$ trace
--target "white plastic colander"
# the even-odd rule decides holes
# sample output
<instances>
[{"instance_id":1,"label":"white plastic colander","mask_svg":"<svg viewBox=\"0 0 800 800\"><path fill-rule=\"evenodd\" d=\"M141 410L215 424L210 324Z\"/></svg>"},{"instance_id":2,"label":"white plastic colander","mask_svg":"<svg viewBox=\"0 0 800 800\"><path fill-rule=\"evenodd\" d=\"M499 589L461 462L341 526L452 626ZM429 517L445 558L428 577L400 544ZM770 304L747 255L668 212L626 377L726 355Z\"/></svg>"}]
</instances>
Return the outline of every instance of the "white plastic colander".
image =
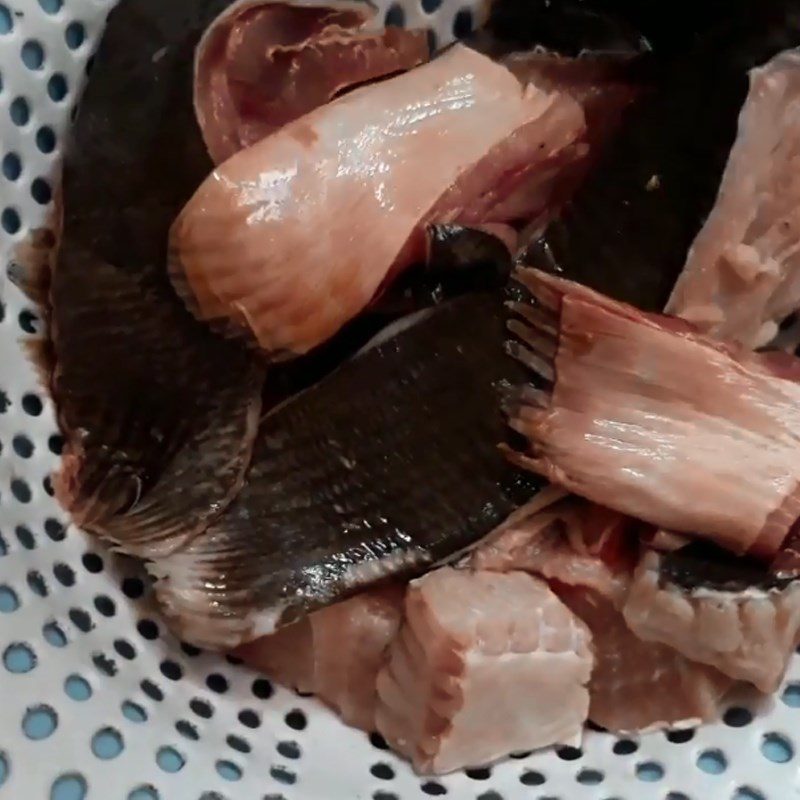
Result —
<instances>
[{"instance_id":1,"label":"white plastic colander","mask_svg":"<svg viewBox=\"0 0 800 800\"><path fill-rule=\"evenodd\" d=\"M50 495L48 476L57 466L59 443L50 402L43 394L20 343L38 331L37 312L7 278L5 264L30 229L45 224L61 146L84 77L86 63L100 37L112 0L0 0L0 215L3 269L0 275L0 799L31 800L397 800L442 796L457 800L651 800L787 800L800 794L793 730L800 730L800 660L796 658L782 691L764 702L743 696L720 723L694 732L654 734L635 740L588 732L582 750L563 748L433 780L419 778L377 738L348 729L316 701L282 689L222 656L200 653L167 633L135 562L115 556L71 526ZM390 21L434 29L441 44L473 24L468 2L449 0L405 0L389 8L379 0Z\"/></svg>"}]
</instances>

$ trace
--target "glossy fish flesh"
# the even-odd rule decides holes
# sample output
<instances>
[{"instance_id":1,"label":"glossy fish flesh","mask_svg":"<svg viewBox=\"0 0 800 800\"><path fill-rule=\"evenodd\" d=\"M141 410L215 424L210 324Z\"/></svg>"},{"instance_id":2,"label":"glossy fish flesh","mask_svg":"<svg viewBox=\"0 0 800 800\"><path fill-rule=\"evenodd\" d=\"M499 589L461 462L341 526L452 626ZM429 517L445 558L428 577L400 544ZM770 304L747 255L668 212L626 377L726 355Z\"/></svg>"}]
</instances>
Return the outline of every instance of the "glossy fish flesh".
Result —
<instances>
[{"instance_id":1,"label":"glossy fish flesh","mask_svg":"<svg viewBox=\"0 0 800 800\"><path fill-rule=\"evenodd\" d=\"M767 0L763 3L734 5L741 13L724 12L692 51L663 69L655 90L645 95L630 111L623 126L564 212L528 250L527 264L562 272L565 276L647 311L662 311L685 264L689 248L713 208L736 134L739 115L749 90L748 73L786 49L800 45L800 8L794 0ZM670 4L663 4L666 14L675 14ZM681 12L676 19L681 24L686 16ZM654 9L654 2L641 5Z\"/></svg>"},{"instance_id":2,"label":"glossy fish flesh","mask_svg":"<svg viewBox=\"0 0 800 800\"><path fill-rule=\"evenodd\" d=\"M785 579L777 578L762 567L742 559L737 559L717 549L695 543L672 553L662 554L652 551L646 554L638 566L623 611L628 626L643 640L667 644L695 661L711 665L732 678L748 681L765 693L777 690L800 635L800 582L793 578Z\"/></svg>"},{"instance_id":3,"label":"glossy fish flesh","mask_svg":"<svg viewBox=\"0 0 800 800\"><path fill-rule=\"evenodd\" d=\"M311 692L334 709L346 724L368 731L374 730L377 699L376 681L378 673L386 661L388 647L398 633L403 618L404 586L394 585L383 588L364 591L352 598L316 611L307 617L272 634L238 648L234 653L249 665L284 684L305 692Z\"/></svg>"},{"instance_id":4,"label":"glossy fish flesh","mask_svg":"<svg viewBox=\"0 0 800 800\"><path fill-rule=\"evenodd\" d=\"M394 78L355 90L301 117L221 165L203 183L179 215L170 234L170 272L174 286L195 315L227 333L244 335L275 360L303 354L327 339L368 305L387 281L424 255L424 229L427 222L461 223L472 202L481 202L483 222L508 222L491 215L496 201L494 180L547 169L551 160L561 158L583 133L585 122L580 106L569 97L522 86L506 68L458 44L427 64Z\"/></svg>"},{"instance_id":5,"label":"glossy fish flesh","mask_svg":"<svg viewBox=\"0 0 800 800\"><path fill-rule=\"evenodd\" d=\"M800 306L800 180L797 176L800 164L800 52L784 52L750 74L750 91L739 118L738 132L723 175L716 204L689 251L688 259L665 310L693 322L701 331L715 337L738 341L749 347L765 346L777 335L780 323Z\"/></svg>"},{"instance_id":6,"label":"glossy fish flesh","mask_svg":"<svg viewBox=\"0 0 800 800\"><path fill-rule=\"evenodd\" d=\"M501 296L475 294L447 303L416 317L394 336L387 334L320 383L268 413L262 421L246 483L225 514L179 552L152 565L151 570L162 578L156 589L167 613L186 640L228 648L268 633L306 613L390 577L415 575L471 546L535 493L540 484L508 466L498 448L507 431L497 398L500 384L514 384L523 374L503 352L504 309Z\"/></svg>"},{"instance_id":7,"label":"glossy fish flesh","mask_svg":"<svg viewBox=\"0 0 800 800\"><path fill-rule=\"evenodd\" d=\"M78 524L115 542L124 551L150 558L176 549L220 513L242 484L259 418L264 369L236 343L220 340L189 315L172 290L166 274L166 242L171 221L210 168L191 103L192 52L203 31L222 5L202 0L125 0L111 14L65 158L59 224L60 250L49 285L49 333L54 367L50 381L65 442L63 466L55 482L56 494Z\"/></svg>"},{"instance_id":8,"label":"glossy fish flesh","mask_svg":"<svg viewBox=\"0 0 800 800\"><path fill-rule=\"evenodd\" d=\"M212 159L218 164L300 116L328 102L353 87L413 68L430 57L425 30L410 31L395 27L375 29L376 10L365 2L297 0L241 0L224 11L210 26L198 46L194 93L198 120Z\"/></svg>"},{"instance_id":9,"label":"glossy fish flesh","mask_svg":"<svg viewBox=\"0 0 800 800\"><path fill-rule=\"evenodd\" d=\"M589 632L544 583L524 573L475 572L444 567L413 582L406 595L404 624L389 650L388 663L378 675L377 728L394 748L410 759L418 772L439 774L470 766L484 766L512 752L579 740L588 709L587 683L593 662Z\"/></svg>"},{"instance_id":10,"label":"glossy fish flesh","mask_svg":"<svg viewBox=\"0 0 800 800\"><path fill-rule=\"evenodd\" d=\"M533 295L537 304L516 303L510 328L518 338L509 349L538 376L537 385L524 387L508 401L511 425L528 443L514 460L578 494L660 527L710 539L735 552L772 558L800 516L798 448L800 444L800 385L769 372L769 364L753 354L720 344L694 332L686 322L642 312L573 283L533 270L520 270L518 279Z\"/></svg>"}]
</instances>

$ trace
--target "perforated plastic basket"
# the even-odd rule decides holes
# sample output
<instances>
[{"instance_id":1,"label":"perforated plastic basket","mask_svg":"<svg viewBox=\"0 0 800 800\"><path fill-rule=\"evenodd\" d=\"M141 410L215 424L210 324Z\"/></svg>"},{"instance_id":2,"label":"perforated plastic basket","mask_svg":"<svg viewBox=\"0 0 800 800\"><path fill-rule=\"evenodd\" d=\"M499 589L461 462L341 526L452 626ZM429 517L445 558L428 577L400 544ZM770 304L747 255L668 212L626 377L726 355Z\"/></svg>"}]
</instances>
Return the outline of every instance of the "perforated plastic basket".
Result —
<instances>
[{"instance_id":1,"label":"perforated plastic basket","mask_svg":"<svg viewBox=\"0 0 800 800\"><path fill-rule=\"evenodd\" d=\"M59 444L49 399L43 396L20 343L37 330L36 311L7 278L5 267L0 275L0 798L19 800L119 800L408 800L440 795L461 800L514 800L521 798L668 800L783 800L800 795L793 733L800 717L800 665L796 658L784 689L766 702L742 697L719 724L693 732L619 740L607 734L588 733L582 750L563 748L436 780L420 779L378 739L348 729L313 700L279 688L228 659L183 646L165 630L134 561L114 556L67 523L50 494L48 475L57 465ZM102 0L0 0L0 213L3 266L29 229L45 223L62 142L90 57L112 3ZM408 0L387 10L390 21L434 28L441 44L470 27L473 18L467 6L446 0Z\"/></svg>"}]
</instances>

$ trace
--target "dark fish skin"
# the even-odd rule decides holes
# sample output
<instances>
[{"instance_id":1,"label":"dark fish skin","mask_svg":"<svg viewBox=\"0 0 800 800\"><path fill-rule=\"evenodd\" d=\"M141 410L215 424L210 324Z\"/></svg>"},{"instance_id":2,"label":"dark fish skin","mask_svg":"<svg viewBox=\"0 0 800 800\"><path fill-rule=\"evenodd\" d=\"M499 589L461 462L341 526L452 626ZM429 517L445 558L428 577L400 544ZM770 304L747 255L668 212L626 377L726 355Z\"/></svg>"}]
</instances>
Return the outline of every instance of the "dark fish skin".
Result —
<instances>
[{"instance_id":1,"label":"dark fish skin","mask_svg":"<svg viewBox=\"0 0 800 800\"><path fill-rule=\"evenodd\" d=\"M211 168L192 110L193 49L204 28L227 3L204 0L125 0L111 13L65 157L62 191L63 219L60 251L50 281L50 334L55 367L50 380L65 441L63 468L56 481L58 497L80 525L117 543L124 551L151 558L178 547L220 513L241 485L257 428L264 369L237 344L220 340L188 314L170 287L165 270L167 233L174 216Z\"/></svg>"},{"instance_id":2,"label":"dark fish skin","mask_svg":"<svg viewBox=\"0 0 800 800\"><path fill-rule=\"evenodd\" d=\"M747 9L752 0L698 0L690 6L654 0L493 0L486 28L497 38L523 49L541 45L567 55L578 55L584 52L638 52L651 51L670 58L687 52L722 21Z\"/></svg>"},{"instance_id":3,"label":"dark fish skin","mask_svg":"<svg viewBox=\"0 0 800 800\"><path fill-rule=\"evenodd\" d=\"M661 582L673 584L689 591L702 588L730 592L741 592L749 588L772 589L782 589L795 580L796 576L786 577L775 575L762 563L750 558L736 556L710 543L697 541L661 556L659 578Z\"/></svg>"},{"instance_id":4,"label":"dark fish skin","mask_svg":"<svg viewBox=\"0 0 800 800\"><path fill-rule=\"evenodd\" d=\"M714 204L727 157L736 136L738 116L748 91L748 70L767 61L778 52L800 44L800 2L769 0L751 6L746 15L730 19L708 36L687 58L675 63L657 89L632 108L622 129L561 218L549 226L543 237L530 246L524 260L537 267L563 272L565 276L646 310L661 311L685 262L687 251Z\"/></svg>"},{"instance_id":5,"label":"dark fish skin","mask_svg":"<svg viewBox=\"0 0 800 800\"><path fill-rule=\"evenodd\" d=\"M270 631L272 627L390 577L410 577L470 546L503 521L543 484L538 479L516 472L505 461L497 445L505 438L505 424L497 399L498 385L518 381L520 368L503 353L505 314L502 293L470 295L435 308L409 328L361 353L317 385L274 410L263 419L244 489L221 517L180 552L156 564L158 598L184 638L208 646L232 646Z\"/></svg>"}]
</instances>

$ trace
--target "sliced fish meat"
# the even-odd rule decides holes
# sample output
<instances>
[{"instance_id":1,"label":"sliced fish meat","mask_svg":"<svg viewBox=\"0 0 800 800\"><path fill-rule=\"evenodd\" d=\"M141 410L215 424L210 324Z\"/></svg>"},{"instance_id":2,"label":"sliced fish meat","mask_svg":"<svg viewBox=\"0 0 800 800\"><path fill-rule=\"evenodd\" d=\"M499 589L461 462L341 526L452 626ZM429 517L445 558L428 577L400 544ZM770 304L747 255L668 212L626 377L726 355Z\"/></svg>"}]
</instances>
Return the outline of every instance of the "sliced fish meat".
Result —
<instances>
[{"instance_id":1,"label":"sliced fish meat","mask_svg":"<svg viewBox=\"0 0 800 800\"><path fill-rule=\"evenodd\" d=\"M365 2L297 0L242 0L228 7L209 27L197 49L194 94L198 120L212 159L218 164L304 114L324 104L353 87L408 70L429 59L429 48L425 30L407 30L397 27L375 28L376 9Z\"/></svg>"},{"instance_id":2,"label":"sliced fish meat","mask_svg":"<svg viewBox=\"0 0 800 800\"><path fill-rule=\"evenodd\" d=\"M625 122L567 208L528 249L528 264L562 272L565 276L647 311L661 311L667 302L693 242L713 208L737 132L737 121L748 92L748 71L763 64L782 51L800 45L800 10L794 0L767 0L761 4L737 3L717 15L712 6L708 19L711 29L703 25L695 31L702 34L691 51L668 61L667 69L656 66L656 90L646 94L627 114ZM651 29L669 39L669 31L684 26L694 40L693 23L666 3L659 12L655 3L640 4L643 14L655 12L661 21ZM635 14L634 3L625 3L626 13Z\"/></svg>"},{"instance_id":3,"label":"sliced fish meat","mask_svg":"<svg viewBox=\"0 0 800 800\"><path fill-rule=\"evenodd\" d=\"M535 304L513 303L517 316L509 325L516 337L509 349L539 377L508 397L511 425L526 441L521 453L511 454L515 461L580 495L657 526L712 540L731 551L772 558L800 516L798 449L800 433L800 385L770 373L768 361L693 333L688 323L641 311L597 294L585 287L533 270L522 270L517 277L535 298Z\"/></svg>"},{"instance_id":4,"label":"sliced fish meat","mask_svg":"<svg viewBox=\"0 0 800 800\"><path fill-rule=\"evenodd\" d=\"M581 136L586 122L579 104L568 97L524 86L504 67L464 46L456 45L436 59L408 73L351 92L303 116L225 162L198 189L176 220L170 235L170 270L173 284L194 315L226 333L244 335L275 360L305 353L331 336L362 310L392 276L423 256L425 222L457 222L467 199L487 190L496 176L548 164ZM489 153L498 160L491 171L476 168Z\"/></svg>"},{"instance_id":5,"label":"sliced fish meat","mask_svg":"<svg viewBox=\"0 0 800 800\"><path fill-rule=\"evenodd\" d=\"M640 639L627 625L621 611L630 590L633 570L638 558L637 523L617 513L571 495L489 537L473 552L470 563L474 568L506 571L523 570L546 580L561 600L589 627L595 659L590 682L590 720L606 729L622 733L689 726L718 717L720 700L734 681L711 667L693 662L671 647Z\"/></svg>"},{"instance_id":6,"label":"sliced fish meat","mask_svg":"<svg viewBox=\"0 0 800 800\"><path fill-rule=\"evenodd\" d=\"M307 617L272 634L240 647L235 653L249 665L264 672L269 676L300 691L313 693L336 711L346 724L368 731L374 730L377 698L376 684L378 672L385 663L388 647L398 632L402 621L405 586L396 585L362 592L354 597L315 612Z\"/></svg>"},{"instance_id":7,"label":"sliced fish meat","mask_svg":"<svg viewBox=\"0 0 800 800\"><path fill-rule=\"evenodd\" d=\"M411 760L417 772L441 774L465 767L487 765L511 752L528 750L556 743L572 743L580 737L589 702L587 685L593 662L588 631L544 583L522 572L500 573L460 570L445 567L412 582L405 599L405 619L399 635L389 647L389 660L378 676L377 728L393 747Z\"/></svg>"},{"instance_id":8,"label":"sliced fish meat","mask_svg":"<svg viewBox=\"0 0 800 800\"><path fill-rule=\"evenodd\" d=\"M221 517L180 551L150 567L161 579L155 588L165 610L186 640L227 648L272 632L278 626L392 576L414 576L472 546L536 493L542 482L510 467L496 445L505 437L505 424L497 399L500 384L512 384L525 373L503 353L504 308L501 296L476 294L447 303L416 317L393 336L383 336L320 383L274 409L262 420L245 486Z\"/></svg>"},{"instance_id":9,"label":"sliced fish meat","mask_svg":"<svg viewBox=\"0 0 800 800\"><path fill-rule=\"evenodd\" d=\"M750 92L739 117L737 137L730 153L714 208L693 243L666 310L693 322L701 331L720 338L738 341L751 348L768 344L778 333L780 323L800 306L800 182L797 177L800 160L800 53L792 51L783 53L750 73Z\"/></svg>"},{"instance_id":10,"label":"sliced fish meat","mask_svg":"<svg viewBox=\"0 0 800 800\"><path fill-rule=\"evenodd\" d=\"M218 4L180 0L166 4L152 0L125 0L111 13L65 157L57 227L60 250L47 283L50 384L65 442L63 466L54 483L57 496L79 525L109 539L126 552L150 558L177 549L223 510L242 484L257 430L264 368L236 343L219 339L189 315L172 290L166 273L167 237L172 220L211 167L186 89L191 83L192 52L202 32L220 8Z\"/></svg>"},{"instance_id":11,"label":"sliced fish meat","mask_svg":"<svg viewBox=\"0 0 800 800\"><path fill-rule=\"evenodd\" d=\"M629 625L614 599L594 589L577 586L562 586L557 591L558 596L591 630L595 663L589 687L591 699L589 717L595 723L609 730L620 733L641 733L661 729L679 729L718 719L722 700L734 684L734 680L711 666L691 660L679 650L645 638Z\"/></svg>"},{"instance_id":12,"label":"sliced fish meat","mask_svg":"<svg viewBox=\"0 0 800 800\"><path fill-rule=\"evenodd\" d=\"M800 637L800 582L793 578L778 578L760 566L731 556L717 549L696 543L670 553L648 552L638 566L623 611L628 626L644 641L666 643L695 661L711 665L732 678L750 682L763 692L773 692L779 686L789 660Z\"/></svg>"}]
</instances>

